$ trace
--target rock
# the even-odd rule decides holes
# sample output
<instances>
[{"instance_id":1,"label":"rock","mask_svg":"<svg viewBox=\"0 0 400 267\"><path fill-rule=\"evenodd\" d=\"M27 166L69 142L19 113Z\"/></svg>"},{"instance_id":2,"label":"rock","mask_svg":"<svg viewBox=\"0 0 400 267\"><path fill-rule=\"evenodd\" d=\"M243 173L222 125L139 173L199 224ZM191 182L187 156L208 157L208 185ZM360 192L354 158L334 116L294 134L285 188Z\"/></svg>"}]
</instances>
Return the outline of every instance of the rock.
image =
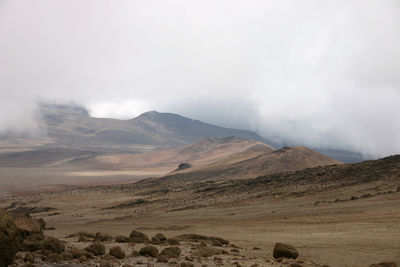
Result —
<instances>
[{"instance_id":1,"label":"rock","mask_svg":"<svg viewBox=\"0 0 400 267\"><path fill-rule=\"evenodd\" d=\"M161 242L166 241L166 239L167 239L165 235L161 233L159 233L154 236L159 239Z\"/></svg>"},{"instance_id":2,"label":"rock","mask_svg":"<svg viewBox=\"0 0 400 267\"><path fill-rule=\"evenodd\" d=\"M372 264L368 267L397 267L397 264L394 262L380 262L382 263Z\"/></svg>"},{"instance_id":3,"label":"rock","mask_svg":"<svg viewBox=\"0 0 400 267\"><path fill-rule=\"evenodd\" d=\"M172 239L167 239L166 242L170 245L180 245L180 242L178 240L171 238Z\"/></svg>"},{"instance_id":4,"label":"rock","mask_svg":"<svg viewBox=\"0 0 400 267\"><path fill-rule=\"evenodd\" d=\"M36 232L38 233L33 233L27 236L23 241L21 245L21 249L26 251L30 251L32 252L34 251L43 249L44 244L45 242L45 238L43 233L41 232Z\"/></svg>"},{"instance_id":5,"label":"rock","mask_svg":"<svg viewBox=\"0 0 400 267\"><path fill-rule=\"evenodd\" d=\"M116 258L121 259L125 258L125 254L121 247L119 246L114 246L110 248L109 254Z\"/></svg>"},{"instance_id":6,"label":"rock","mask_svg":"<svg viewBox=\"0 0 400 267\"><path fill-rule=\"evenodd\" d=\"M161 255L163 255L173 258L177 258L179 257L181 253L181 249L178 247L168 247L164 249L163 249L161 253Z\"/></svg>"},{"instance_id":7,"label":"rock","mask_svg":"<svg viewBox=\"0 0 400 267\"><path fill-rule=\"evenodd\" d=\"M183 262L178 265L181 267L194 267L194 264L189 262Z\"/></svg>"},{"instance_id":8,"label":"rock","mask_svg":"<svg viewBox=\"0 0 400 267\"><path fill-rule=\"evenodd\" d=\"M112 240L112 237L108 235L101 232L97 232L95 236L95 240L98 241L107 241Z\"/></svg>"},{"instance_id":9,"label":"rock","mask_svg":"<svg viewBox=\"0 0 400 267\"><path fill-rule=\"evenodd\" d=\"M0 267L11 265L13 261L16 254L18 250L19 242L19 237L16 224L12 218L6 211L0 210Z\"/></svg>"},{"instance_id":10,"label":"rock","mask_svg":"<svg viewBox=\"0 0 400 267\"><path fill-rule=\"evenodd\" d=\"M88 239L83 235L79 236L79 237L77 241L80 242L90 242L90 239Z\"/></svg>"},{"instance_id":11,"label":"rock","mask_svg":"<svg viewBox=\"0 0 400 267\"><path fill-rule=\"evenodd\" d=\"M62 259L62 260L69 261L74 259L72 253L70 252L65 251L60 254Z\"/></svg>"},{"instance_id":12,"label":"rock","mask_svg":"<svg viewBox=\"0 0 400 267\"><path fill-rule=\"evenodd\" d=\"M27 252L24 257L24 261L27 262L27 261L33 263L34 261L34 254L29 252Z\"/></svg>"},{"instance_id":13,"label":"rock","mask_svg":"<svg viewBox=\"0 0 400 267\"><path fill-rule=\"evenodd\" d=\"M56 253L52 253L50 254L46 257L45 261L51 263L58 263L62 260L60 255Z\"/></svg>"},{"instance_id":14,"label":"rock","mask_svg":"<svg viewBox=\"0 0 400 267\"><path fill-rule=\"evenodd\" d=\"M153 244L160 244L161 242L157 237L153 237L151 240Z\"/></svg>"},{"instance_id":15,"label":"rock","mask_svg":"<svg viewBox=\"0 0 400 267\"><path fill-rule=\"evenodd\" d=\"M105 249L104 245L97 241L94 241L90 246L85 248L86 251L90 253L91 253L96 256L100 255L104 255L105 253Z\"/></svg>"},{"instance_id":16,"label":"rock","mask_svg":"<svg viewBox=\"0 0 400 267\"><path fill-rule=\"evenodd\" d=\"M46 228L46 223L43 218L39 218L37 221L39 222L41 231L45 230Z\"/></svg>"},{"instance_id":17,"label":"rock","mask_svg":"<svg viewBox=\"0 0 400 267\"><path fill-rule=\"evenodd\" d=\"M140 255L148 257L150 257L148 256L156 258L158 255L158 249L156 247L152 246L146 246L142 248L141 248L139 252Z\"/></svg>"},{"instance_id":18,"label":"rock","mask_svg":"<svg viewBox=\"0 0 400 267\"><path fill-rule=\"evenodd\" d=\"M77 259L81 257L86 255L87 252L85 250L79 249L75 247L71 247L69 250L69 251L72 255L74 259Z\"/></svg>"},{"instance_id":19,"label":"rock","mask_svg":"<svg viewBox=\"0 0 400 267\"><path fill-rule=\"evenodd\" d=\"M61 241L56 238L52 237L47 237L44 243L44 248L48 250L50 250L55 253L60 253L64 251L65 249L65 244Z\"/></svg>"},{"instance_id":20,"label":"rock","mask_svg":"<svg viewBox=\"0 0 400 267\"><path fill-rule=\"evenodd\" d=\"M218 255L223 254L223 251L220 249L218 249L210 247L204 246L200 246L192 253L195 255L201 257L210 257L214 255Z\"/></svg>"},{"instance_id":21,"label":"rock","mask_svg":"<svg viewBox=\"0 0 400 267\"><path fill-rule=\"evenodd\" d=\"M35 233L39 233L42 232L41 225L39 221L32 218L28 215L24 216L18 217L15 218L15 223L20 234L22 238L24 238Z\"/></svg>"},{"instance_id":22,"label":"rock","mask_svg":"<svg viewBox=\"0 0 400 267\"><path fill-rule=\"evenodd\" d=\"M167 263L169 260L168 256L164 255L159 255L157 259L157 262L163 263Z\"/></svg>"},{"instance_id":23,"label":"rock","mask_svg":"<svg viewBox=\"0 0 400 267\"><path fill-rule=\"evenodd\" d=\"M87 260L86 256L82 256L78 258L78 261L82 263L87 261Z\"/></svg>"},{"instance_id":24,"label":"rock","mask_svg":"<svg viewBox=\"0 0 400 267\"><path fill-rule=\"evenodd\" d=\"M115 242L122 243L126 243L130 241L131 240L127 237L120 235L119 235L115 237Z\"/></svg>"},{"instance_id":25,"label":"rock","mask_svg":"<svg viewBox=\"0 0 400 267\"><path fill-rule=\"evenodd\" d=\"M130 239L132 242L139 243L144 243L149 242L149 238L143 233L138 231L136 231L135 230L130 233Z\"/></svg>"},{"instance_id":26,"label":"rock","mask_svg":"<svg viewBox=\"0 0 400 267\"><path fill-rule=\"evenodd\" d=\"M295 259L297 258L299 254L297 250L294 246L287 244L277 242L274 248L273 255L274 258L291 258Z\"/></svg>"}]
</instances>

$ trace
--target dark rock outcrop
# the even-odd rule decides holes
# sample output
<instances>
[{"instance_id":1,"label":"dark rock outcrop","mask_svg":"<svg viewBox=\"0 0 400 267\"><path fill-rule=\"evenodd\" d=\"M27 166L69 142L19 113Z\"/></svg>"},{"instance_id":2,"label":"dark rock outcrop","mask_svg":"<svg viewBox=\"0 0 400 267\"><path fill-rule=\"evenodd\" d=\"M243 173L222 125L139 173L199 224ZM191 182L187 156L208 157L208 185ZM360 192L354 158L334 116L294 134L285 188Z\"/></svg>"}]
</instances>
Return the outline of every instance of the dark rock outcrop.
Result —
<instances>
[{"instance_id":1,"label":"dark rock outcrop","mask_svg":"<svg viewBox=\"0 0 400 267\"><path fill-rule=\"evenodd\" d=\"M121 259L125 258L125 254L121 247L119 246L114 246L110 248L109 254L114 257L120 259Z\"/></svg>"},{"instance_id":2,"label":"dark rock outcrop","mask_svg":"<svg viewBox=\"0 0 400 267\"><path fill-rule=\"evenodd\" d=\"M298 251L297 250L294 246L287 244L281 243L277 242L279 243L276 243L274 248L273 255L274 258L291 258L296 259L299 255Z\"/></svg>"},{"instance_id":3,"label":"dark rock outcrop","mask_svg":"<svg viewBox=\"0 0 400 267\"><path fill-rule=\"evenodd\" d=\"M0 210L0 267L11 265L13 261L16 253L17 253L19 244L17 227L14 221L9 214L2 210Z\"/></svg>"},{"instance_id":4,"label":"dark rock outcrop","mask_svg":"<svg viewBox=\"0 0 400 267\"><path fill-rule=\"evenodd\" d=\"M179 257L181 253L181 249L178 247L168 247L164 249L163 249L161 253L161 255L163 255L173 258L177 258Z\"/></svg>"},{"instance_id":5,"label":"dark rock outcrop","mask_svg":"<svg viewBox=\"0 0 400 267\"><path fill-rule=\"evenodd\" d=\"M135 230L130 233L130 238L131 242L140 243L145 243L149 242L149 238L143 233Z\"/></svg>"},{"instance_id":6,"label":"dark rock outcrop","mask_svg":"<svg viewBox=\"0 0 400 267\"><path fill-rule=\"evenodd\" d=\"M158 249L156 247L152 246L146 246L142 248L141 248L139 252L140 255L147 257L151 257L156 258L158 255Z\"/></svg>"}]
</instances>

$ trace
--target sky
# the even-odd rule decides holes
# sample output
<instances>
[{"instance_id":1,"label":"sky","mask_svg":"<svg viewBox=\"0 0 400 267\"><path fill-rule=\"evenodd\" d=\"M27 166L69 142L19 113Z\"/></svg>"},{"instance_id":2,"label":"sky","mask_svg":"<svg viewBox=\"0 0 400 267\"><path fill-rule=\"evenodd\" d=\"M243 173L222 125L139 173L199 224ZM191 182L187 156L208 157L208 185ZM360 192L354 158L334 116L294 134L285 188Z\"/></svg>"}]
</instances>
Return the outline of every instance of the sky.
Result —
<instances>
[{"instance_id":1,"label":"sky","mask_svg":"<svg viewBox=\"0 0 400 267\"><path fill-rule=\"evenodd\" d=\"M400 1L380 0L294 1L276 0L249 1L227 0L212 1L166 0L126 1L82 0L0 0L0 131L30 132L37 127L36 120L37 102L47 102L65 104L71 103L85 106L92 116L128 119L150 110L176 113L218 125L253 130L277 143L300 144L317 148L346 149L377 157L400 153Z\"/></svg>"}]
</instances>

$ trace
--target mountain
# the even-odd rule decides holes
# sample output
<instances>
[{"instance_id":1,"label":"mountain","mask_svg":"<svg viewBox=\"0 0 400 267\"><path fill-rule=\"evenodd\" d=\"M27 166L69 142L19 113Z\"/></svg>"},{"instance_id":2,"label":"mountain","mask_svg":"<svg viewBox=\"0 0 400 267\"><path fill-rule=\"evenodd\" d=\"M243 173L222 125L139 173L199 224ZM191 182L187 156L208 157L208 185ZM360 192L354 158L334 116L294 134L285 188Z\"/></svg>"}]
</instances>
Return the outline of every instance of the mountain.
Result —
<instances>
[{"instance_id":1,"label":"mountain","mask_svg":"<svg viewBox=\"0 0 400 267\"><path fill-rule=\"evenodd\" d=\"M270 142L256 133L247 130L231 129L217 126L170 113L161 113L154 111L146 112L135 118L128 120L123 120L104 118L95 118L90 116L87 110L81 107L68 105L40 104L38 117L40 125L40 133L33 136L20 135L18 136L0 135L0 152L11 152L31 150L45 150L44 155L48 155L49 148L54 155L54 149L64 149L68 154L72 150L103 153L139 153L151 151L157 149L163 149L177 147L194 143L207 138L219 138L232 136L255 140L271 145L275 150L282 147ZM357 162L363 160L362 154L352 152L335 150L323 150L315 148L315 150L337 160L345 162Z\"/></svg>"},{"instance_id":2,"label":"mountain","mask_svg":"<svg viewBox=\"0 0 400 267\"><path fill-rule=\"evenodd\" d=\"M175 114L169 113L161 113L154 111L144 113L134 119L126 120L122 120L90 117L87 111L83 108L70 106L42 104L40 107L41 119L41 127L46 130L47 138L49 138L52 146L56 146L63 147L101 151L111 151L140 152L151 150L155 148L163 148L180 146L196 142L203 139L232 136L263 141L265 140L257 134L251 131L225 128L205 123Z\"/></svg>"}]
</instances>

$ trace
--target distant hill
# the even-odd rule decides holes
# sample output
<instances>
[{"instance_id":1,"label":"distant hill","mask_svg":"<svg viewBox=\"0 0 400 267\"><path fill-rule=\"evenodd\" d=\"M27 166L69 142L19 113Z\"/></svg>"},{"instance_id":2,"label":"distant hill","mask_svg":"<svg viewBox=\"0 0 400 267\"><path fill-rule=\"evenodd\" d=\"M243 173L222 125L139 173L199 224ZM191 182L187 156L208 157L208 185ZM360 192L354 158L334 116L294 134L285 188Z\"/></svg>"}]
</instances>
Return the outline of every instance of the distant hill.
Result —
<instances>
[{"instance_id":1,"label":"distant hill","mask_svg":"<svg viewBox=\"0 0 400 267\"><path fill-rule=\"evenodd\" d=\"M265 138L252 131L226 128L206 123L170 113L161 113L154 111L146 112L135 118L128 120L123 120L91 117L86 109L78 106L47 104L40 104L38 117L40 122L40 133L34 136L20 135L16 136L4 134L0 134L0 153L4 153L31 150L46 150L39 156L45 156L49 154L48 150L55 154L54 149L73 150L101 153L140 153L154 150L178 147L191 144L207 138L220 138L232 136L259 141L271 145L275 150L282 147L270 142ZM357 162L363 160L363 156L358 153L336 150L317 149L315 150L337 160L345 162Z\"/></svg>"},{"instance_id":2,"label":"distant hill","mask_svg":"<svg viewBox=\"0 0 400 267\"><path fill-rule=\"evenodd\" d=\"M289 171L294 171L321 166L339 164L343 163L335 160L315 151L305 147L286 147L279 150L266 150L265 147L256 145L249 148L241 152L221 159L209 164L205 164L195 165L191 168L180 171L165 178L172 179L218 179L227 178L225 179L251 178L271 174Z\"/></svg>"},{"instance_id":3,"label":"distant hill","mask_svg":"<svg viewBox=\"0 0 400 267\"><path fill-rule=\"evenodd\" d=\"M97 170L101 169L114 170L130 170L153 171L162 171L166 174L174 170L182 163L190 163L194 167L208 165L228 158L232 158L246 151L249 151L257 148L257 155L273 152L273 149L267 145L259 141L246 139L235 137L227 137L223 138L213 138L205 139L190 145L175 148L158 150L145 153L134 154L130 153L124 153L102 154L85 158L81 157L66 164L63 161L63 166L68 165L75 168Z\"/></svg>"},{"instance_id":4,"label":"distant hill","mask_svg":"<svg viewBox=\"0 0 400 267\"><path fill-rule=\"evenodd\" d=\"M102 151L113 151L140 152L157 148L175 147L193 143L206 138L216 138L232 136L261 141L265 141L262 137L252 131L225 128L205 123L175 114L169 113L161 113L154 111L144 113L134 119L126 120L122 120L90 117L85 108L59 105L42 104L40 108L42 121L41 122L43 128L46 129L48 138L53 141L51 145L55 146Z\"/></svg>"}]
</instances>

